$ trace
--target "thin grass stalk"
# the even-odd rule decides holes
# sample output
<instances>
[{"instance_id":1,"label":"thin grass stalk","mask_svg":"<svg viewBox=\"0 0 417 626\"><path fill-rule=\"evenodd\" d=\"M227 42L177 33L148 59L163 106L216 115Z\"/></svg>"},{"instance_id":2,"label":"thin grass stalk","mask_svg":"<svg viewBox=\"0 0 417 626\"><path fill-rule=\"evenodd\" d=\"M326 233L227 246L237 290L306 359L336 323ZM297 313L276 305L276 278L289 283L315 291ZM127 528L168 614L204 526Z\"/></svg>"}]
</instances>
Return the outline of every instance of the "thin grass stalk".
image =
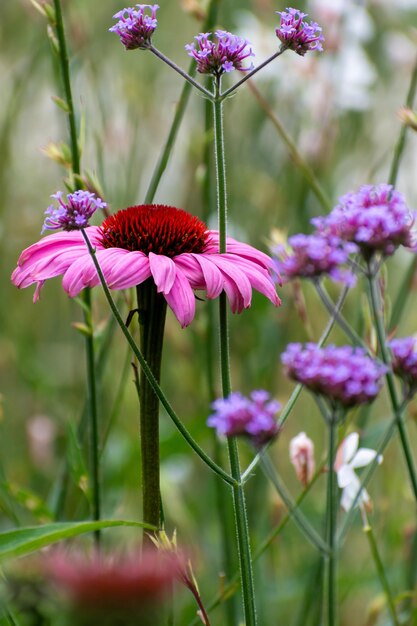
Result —
<instances>
[{"instance_id":1,"label":"thin grass stalk","mask_svg":"<svg viewBox=\"0 0 417 626\"><path fill-rule=\"evenodd\" d=\"M363 529L367 537L372 557L385 595L386 601L393 625L396 626L400 626L393 597L388 580L386 576L385 569L380 556L373 530L370 524L367 522Z\"/></svg>"},{"instance_id":2,"label":"thin grass stalk","mask_svg":"<svg viewBox=\"0 0 417 626\"><path fill-rule=\"evenodd\" d=\"M87 378L90 427L90 458L92 477L93 507L92 516L94 521L99 521L101 517L101 498L99 460L99 448L96 382L94 348L94 332L92 316L91 294L88 288L83 291L83 300L85 305L84 318L89 328L89 332L85 339L87 366ZM59 46L59 59L65 96L68 109L68 119L72 161L72 171L74 175L81 175L81 159L78 141L76 120L72 94L68 52L67 48L61 4L61 0L54 0L56 30ZM94 534L96 545L100 547L100 530L96 530Z\"/></svg>"},{"instance_id":3,"label":"thin grass stalk","mask_svg":"<svg viewBox=\"0 0 417 626\"><path fill-rule=\"evenodd\" d=\"M248 524L244 488L241 482L241 470L236 438L228 437L228 450L231 473L236 482L233 488L233 497L241 579L243 606L246 626L256 626L257 622L255 602L255 597ZM224 146L223 110L220 94L220 79L215 80L216 95L213 104L215 139L215 151L219 242L219 253L226 253L227 223L227 203L226 174ZM220 346L220 362L223 397L228 397L231 392L230 365L229 333L227 315L227 301L225 292L220 293L219 304Z\"/></svg>"}]
</instances>

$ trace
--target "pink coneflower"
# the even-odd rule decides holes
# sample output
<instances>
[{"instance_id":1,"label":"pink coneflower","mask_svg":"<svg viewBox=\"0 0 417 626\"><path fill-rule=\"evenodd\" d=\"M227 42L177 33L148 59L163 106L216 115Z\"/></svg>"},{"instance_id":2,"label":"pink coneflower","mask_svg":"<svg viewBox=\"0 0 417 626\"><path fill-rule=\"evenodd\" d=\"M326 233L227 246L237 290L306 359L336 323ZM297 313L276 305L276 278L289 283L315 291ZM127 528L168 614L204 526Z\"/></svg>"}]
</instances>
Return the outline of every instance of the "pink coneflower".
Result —
<instances>
[{"instance_id":1,"label":"pink coneflower","mask_svg":"<svg viewBox=\"0 0 417 626\"><path fill-rule=\"evenodd\" d=\"M247 244L239 242L231 238L227 238L227 253L219 253L219 233L208 229L203 222L183 210L163 205L143 205L126 208L107 218L100 227L90 226L84 230L96 252L96 257L110 289L119 290L137 286L151 278L183 327L190 324L195 314L195 299L194 290L205 290L209 300L217 297L224 290L230 302L232 312L237 313L250 306L253 288L265 295L277 307L280 303L271 274L272 264L270 257ZM76 297L84 287L98 286L100 281L81 232L77 230L51 234L24 250L12 275L12 282L21 289L37 282L33 301L38 300L41 287L46 280L63 274L63 287L70 297Z\"/></svg>"}]
</instances>

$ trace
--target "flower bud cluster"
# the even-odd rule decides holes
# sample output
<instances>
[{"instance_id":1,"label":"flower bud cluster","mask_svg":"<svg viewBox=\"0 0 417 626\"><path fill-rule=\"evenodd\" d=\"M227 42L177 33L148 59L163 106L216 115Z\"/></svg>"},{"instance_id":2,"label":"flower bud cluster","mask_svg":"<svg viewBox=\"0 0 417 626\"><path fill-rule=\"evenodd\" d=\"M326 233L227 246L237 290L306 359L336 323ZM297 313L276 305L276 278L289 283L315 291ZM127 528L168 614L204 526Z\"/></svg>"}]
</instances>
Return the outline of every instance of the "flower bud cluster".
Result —
<instances>
[{"instance_id":1,"label":"flower bud cluster","mask_svg":"<svg viewBox=\"0 0 417 626\"><path fill-rule=\"evenodd\" d=\"M392 367L395 374L405 381L408 386L412 390L417 390L417 337L405 337L391 340L388 344L392 354Z\"/></svg>"},{"instance_id":2,"label":"flower bud cluster","mask_svg":"<svg viewBox=\"0 0 417 626\"><path fill-rule=\"evenodd\" d=\"M382 378L387 371L386 367L367 356L363 349L349 346L336 347L332 345L322 348L312 342L304 345L297 343L290 343L280 357L287 375L294 380L303 384L311 391L324 396L330 400L345 407L369 403L377 396L381 386Z\"/></svg>"},{"instance_id":3,"label":"flower bud cluster","mask_svg":"<svg viewBox=\"0 0 417 626\"><path fill-rule=\"evenodd\" d=\"M58 201L58 207L51 204L45 212L46 218L42 229L42 233L46 230L57 230L62 229L66 231L79 230L88 226L88 221L97 209L102 208L106 208L107 204L93 193L87 191L79 190L69 194L68 193L66 201L63 198L63 192L59 191L51 196Z\"/></svg>"},{"instance_id":4,"label":"flower bud cluster","mask_svg":"<svg viewBox=\"0 0 417 626\"><path fill-rule=\"evenodd\" d=\"M287 8L286 12L276 12L280 17L280 25L276 30L277 37L282 42L282 46L293 50L299 55L304 56L309 50L323 51L322 44L324 40L322 33L322 28L315 22L306 23L303 19L308 16L297 9L291 8Z\"/></svg>"},{"instance_id":5,"label":"flower bud cluster","mask_svg":"<svg viewBox=\"0 0 417 626\"><path fill-rule=\"evenodd\" d=\"M186 45L185 48L190 56L196 60L198 72L204 74L212 74L216 76L233 71L233 70L248 71L253 68L253 63L249 66L245 67L243 63L248 58L254 56L252 49L248 41L226 31L218 30L214 33L218 42L214 42L210 40L211 33L201 33L195 37L196 43Z\"/></svg>"},{"instance_id":6,"label":"flower bud cluster","mask_svg":"<svg viewBox=\"0 0 417 626\"><path fill-rule=\"evenodd\" d=\"M115 32L120 38L121 42L127 50L140 49L147 49L151 44L151 38L157 26L156 12L160 6L157 5L137 4L135 8L131 7L123 9L114 15L114 18L119 20L114 26L109 29L110 32ZM146 9L150 9L150 15L146 13Z\"/></svg>"},{"instance_id":7,"label":"flower bud cluster","mask_svg":"<svg viewBox=\"0 0 417 626\"><path fill-rule=\"evenodd\" d=\"M248 398L237 392L232 393L226 398L218 399L211 405L215 412L208 418L207 425L216 429L218 435L228 437L242 435L249 437L256 447L260 447L276 436L279 430L276 420L276 414L281 408L279 403L271 399L269 393L263 390L254 390Z\"/></svg>"}]
</instances>

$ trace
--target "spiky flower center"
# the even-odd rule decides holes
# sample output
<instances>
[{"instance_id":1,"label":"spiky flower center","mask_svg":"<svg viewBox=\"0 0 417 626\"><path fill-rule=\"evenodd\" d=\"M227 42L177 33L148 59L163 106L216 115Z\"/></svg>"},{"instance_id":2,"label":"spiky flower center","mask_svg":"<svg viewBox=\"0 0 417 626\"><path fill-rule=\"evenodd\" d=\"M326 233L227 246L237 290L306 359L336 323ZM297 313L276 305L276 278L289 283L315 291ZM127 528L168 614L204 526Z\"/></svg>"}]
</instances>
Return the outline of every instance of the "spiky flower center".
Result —
<instances>
[{"instance_id":1,"label":"spiky flower center","mask_svg":"<svg viewBox=\"0 0 417 626\"><path fill-rule=\"evenodd\" d=\"M160 205L138 205L119 211L105 220L101 226L102 245L106 248L118 247L131 251L141 251L147 255L151 252L167 256L171 258L183 253L202 253L205 248L208 234L206 225L202 221L183 210L168 206Z\"/></svg>"}]
</instances>

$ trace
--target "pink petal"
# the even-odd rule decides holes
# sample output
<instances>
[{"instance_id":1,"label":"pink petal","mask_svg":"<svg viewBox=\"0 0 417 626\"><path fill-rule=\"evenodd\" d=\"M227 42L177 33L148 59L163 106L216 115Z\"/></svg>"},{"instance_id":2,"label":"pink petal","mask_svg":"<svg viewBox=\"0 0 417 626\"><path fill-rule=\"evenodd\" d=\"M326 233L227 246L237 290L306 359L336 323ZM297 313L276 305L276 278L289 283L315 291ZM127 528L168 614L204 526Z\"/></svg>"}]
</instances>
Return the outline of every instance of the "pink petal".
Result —
<instances>
[{"instance_id":1,"label":"pink petal","mask_svg":"<svg viewBox=\"0 0 417 626\"><path fill-rule=\"evenodd\" d=\"M207 292L207 297L211 299L218 297L224 287L224 279L222 273L212 261L210 255L187 253L175 257L175 264L180 267L194 289L205 289Z\"/></svg>"},{"instance_id":2,"label":"pink petal","mask_svg":"<svg viewBox=\"0 0 417 626\"><path fill-rule=\"evenodd\" d=\"M195 298L194 293L190 286L189 282L180 269L177 268L175 280L173 285L169 293L164 296L168 304L173 311L177 319L183 328L189 325L195 316Z\"/></svg>"},{"instance_id":3,"label":"pink petal","mask_svg":"<svg viewBox=\"0 0 417 626\"><path fill-rule=\"evenodd\" d=\"M246 259L227 254L222 256L230 258L235 265L239 267L247 276L253 288L255 289L264 295L276 306L280 306L281 301L276 292L276 289L269 272L258 265Z\"/></svg>"},{"instance_id":4,"label":"pink petal","mask_svg":"<svg viewBox=\"0 0 417 626\"><path fill-rule=\"evenodd\" d=\"M252 291L250 282L245 273L235 266L237 265L225 255L212 255L210 260L220 269L223 274L225 281L225 290L231 303L232 311L235 312L239 312L244 308L249 307L251 303Z\"/></svg>"},{"instance_id":5,"label":"pink petal","mask_svg":"<svg viewBox=\"0 0 417 626\"><path fill-rule=\"evenodd\" d=\"M139 251L126 252L128 253L120 257L116 263L114 264L108 284L110 288L116 290L125 289L139 285L151 276L151 272L148 257L143 253Z\"/></svg>"},{"instance_id":6,"label":"pink petal","mask_svg":"<svg viewBox=\"0 0 417 626\"><path fill-rule=\"evenodd\" d=\"M168 294L173 286L176 275L176 269L174 261L168 257L150 252L149 255L149 263L150 269L159 293Z\"/></svg>"}]
</instances>

